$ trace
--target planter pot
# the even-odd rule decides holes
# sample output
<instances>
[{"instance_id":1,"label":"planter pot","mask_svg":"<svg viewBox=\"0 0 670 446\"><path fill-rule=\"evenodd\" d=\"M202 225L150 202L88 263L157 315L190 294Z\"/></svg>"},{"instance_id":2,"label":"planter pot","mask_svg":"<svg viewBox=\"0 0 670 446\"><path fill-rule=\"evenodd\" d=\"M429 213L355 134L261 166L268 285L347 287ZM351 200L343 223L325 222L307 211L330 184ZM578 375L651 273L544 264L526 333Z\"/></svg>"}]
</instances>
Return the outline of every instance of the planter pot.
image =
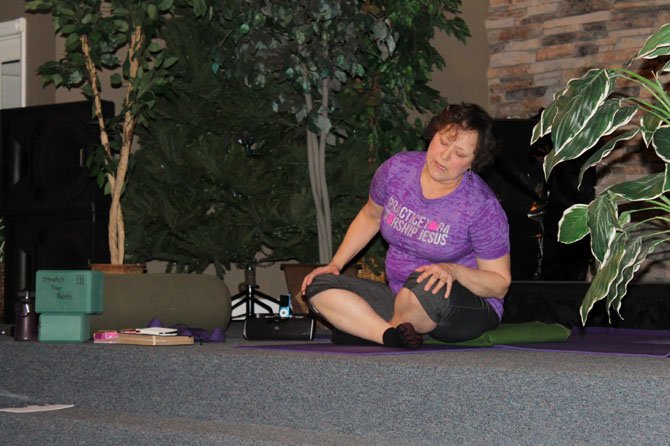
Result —
<instances>
[{"instance_id":1,"label":"planter pot","mask_svg":"<svg viewBox=\"0 0 670 446\"><path fill-rule=\"evenodd\" d=\"M100 271L106 274L143 274L146 270L146 264L122 264L118 265L110 264L91 264L90 267L91 270Z\"/></svg>"}]
</instances>

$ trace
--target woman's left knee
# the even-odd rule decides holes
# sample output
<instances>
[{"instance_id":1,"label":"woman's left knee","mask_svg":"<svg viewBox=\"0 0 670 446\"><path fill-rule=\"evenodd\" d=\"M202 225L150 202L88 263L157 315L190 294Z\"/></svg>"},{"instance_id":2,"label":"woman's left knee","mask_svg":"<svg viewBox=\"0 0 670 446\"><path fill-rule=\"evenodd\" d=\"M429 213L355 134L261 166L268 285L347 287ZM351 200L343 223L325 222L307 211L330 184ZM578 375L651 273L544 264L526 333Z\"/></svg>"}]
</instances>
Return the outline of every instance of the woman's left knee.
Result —
<instances>
[{"instance_id":1,"label":"woman's left knee","mask_svg":"<svg viewBox=\"0 0 670 446\"><path fill-rule=\"evenodd\" d=\"M309 302L314 296L324 291L335 289L340 289L344 288L341 283L340 276L335 275L331 274L325 274L323 275L319 275L315 277L312 282L307 288L305 292L305 300Z\"/></svg>"}]
</instances>

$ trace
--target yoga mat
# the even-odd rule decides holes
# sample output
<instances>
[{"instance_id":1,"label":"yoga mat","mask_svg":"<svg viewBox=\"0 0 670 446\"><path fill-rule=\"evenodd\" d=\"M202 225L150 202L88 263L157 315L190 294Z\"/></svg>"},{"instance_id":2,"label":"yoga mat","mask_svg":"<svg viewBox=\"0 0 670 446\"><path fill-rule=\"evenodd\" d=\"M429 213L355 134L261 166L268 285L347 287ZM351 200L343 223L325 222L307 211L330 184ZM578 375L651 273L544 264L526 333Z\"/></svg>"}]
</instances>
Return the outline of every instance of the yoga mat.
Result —
<instances>
[{"instance_id":1,"label":"yoga mat","mask_svg":"<svg viewBox=\"0 0 670 446\"><path fill-rule=\"evenodd\" d=\"M542 351L572 352L596 354L645 356L670 358L670 331L664 330L624 329L607 327L579 327L573 329L570 337L567 341L560 343L546 343L511 345L499 346L498 348Z\"/></svg>"},{"instance_id":2,"label":"yoga mat","mask_svg":"<svg viewBox=\"0 0 670 446\"><path fill-rule=\"evenodd\" d=\"M472 340L455 343L446 343L429 338L425 340L424 346L418 350L412 350L400 348L391 348L382 346L338 345L330 343L290 344L283 344L248 346L241 346L241 348L276 350L286 350L306 352L313 352L335 354L348 354L369 355L423 353L453 350L470 350L475 348L490 347L504 343L564 341L570 336L570 330L559 324L548 324L535 321L526 323L512 324L503 324L494 330L488 332Z\"/></svg>"},{"instance_id":3,"label":"yoga mat","mask_svg":"<svg viewBox=\"0 0 670 446\"><path fill-rule=\"evenodd\" d=\"M457 342L444 342L429 338L425 339L425 344L442 344L458 346L479 347L489 347L497 345L524 344L546 342L562 342L567 340L571 334L570 330L561 324L553 323L544 323L537 321L512 324L502 324L495 329L485 333L476 338L467 341Z\"/></svg>"},{"instance_id":4,"label":"yoga mat","mask_svg":"<svg viewBox=\"0 0 670 446\"><path fill-rule=\"evenodd\" d=\"M562 326L558 327L549 327L548 333L540 334L536 332L543 326L539 323L510 324L516 327L499 327L494 335L490 332L485 340L480 339L476 341L481 346L460 344L454 345L428 339L421 350L412 350L374 346L338 345L327 342L245 345L237 348L282 351L292 351L310 353L360 355L384 355L409 354L454 351L468 351L485 348L494 349L511 349L548 352L568 352L590 354L643 356L661 358L670 358L670 331L660 330L623 329L604 327L575 328L571 331ZM487 342L512 342L523 339L516 335L527 330L532 330L535 337L534 342L524 342L517 344L505 344L483 345ZM559 336L560 342L549 341L538 342L541 336ZM567 331L569 338L563 339Z\"/></svg>"},{"instance_id":5,"label":"yoga mat","mask_svg":"<svg viewBox=\"0 0 670 446\"><path fill-rule=\"evenodd\" d=\"M411 354L452 351L459 351L480 349L477 347L457 346L444 344L434 345L424 345L421 349L415 350L400 348L392 348L379 345L339 345L328 342L313 342L311 343L274 344L246 345L237 346L237 348L244 349L287 351L328 354L355 355L388 355Z\"/></svg>"}]
</instances>

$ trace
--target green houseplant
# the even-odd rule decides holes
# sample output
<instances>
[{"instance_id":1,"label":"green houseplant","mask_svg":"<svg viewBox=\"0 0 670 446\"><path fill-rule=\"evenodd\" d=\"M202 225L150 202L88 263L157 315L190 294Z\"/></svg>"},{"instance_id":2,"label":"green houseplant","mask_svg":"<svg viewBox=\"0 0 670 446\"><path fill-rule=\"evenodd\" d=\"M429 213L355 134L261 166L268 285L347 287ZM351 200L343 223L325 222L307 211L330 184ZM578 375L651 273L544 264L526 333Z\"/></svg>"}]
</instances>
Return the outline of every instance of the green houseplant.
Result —
<instances>
[{"instance_id":1,"label":"green houseplant","mask_svg":"<svg viewBox=\"0 0 670 446\"><path fill-rule=\"evenodd\" d=\"M670 71L670 64L666 56L670 55L670 24L666 24L650 37L628 66L621 68L593 69L580 78L570 80L564 89L556 94L554 100L543 112L533 132L532 143L550 132L554 149L544 158L544 172L547 179L557 164L592 152L583 164L579 181L586 170L603 162L619 144L638 138L637 150L652 152L659 159L660 171L637 179L612 185L599 193L593 201L587 204L576 204L566 210L559 224L559 240L564 243L572 243L590 235L591 250L595 261L596 272L581 305L580 314L584 325L595 302L605 299L608 315L612 309L618 313L628 285L643 262L658 245L670 241L670 199L667 193L670 189L670 95L664 87L662 76ZM646 61L646 65L652 67L648 73L641 74L630 68L633 61ZM630 94L631 86L639 87L640 94Z\"/></svg>"},{"instance_id":2,"label":"green houseplant","mask_svg":"<svg viewBox=\"0 0 670 446\"><path fill-rule=\"evenodd\" d=\"M314 244L313 213L309 190L305 190L304 162L300 148L305 138L290 128L291 117L273 111L271 102L276 93L273 85L251 90L239 81L215 75L211 69L211 52L231 30L215 22L183 15L172 22L159 34L166 44L165 53L180 60L169 69L174 76L170 94L157 99L152 120L137 130L143 146L135 155L136 165L127 191L126 212L129 227L128 252L137 261L166 260L170 271L201 272L212 264L221 278L234 263L243 266L263 262L308 257Z\"/></svg>"},{"instance_id":3,"label":"green houseplant","mask_svg":"<svg viewBox=\"0 0 670 446\"><path fill-rule=\"evenodd\" d=\"M29 0L27 10L52 13L56 33L65 38L65 54L62 60L47 62L38 69L46 84L53 83L56 87L81 88L84 95L92 101L92 110L100 131L100 151L89 162L98 177L98 182L111 196L108 233L111 264L123 265L125 254L125 228L121 202L125 189L136 126L150 117L156 98L168 90L171 79L168 69L177 60L164 57L163 49L156 37L158 31L180 6L190 6L195 14L202 15L208 11L204 0ZM125 87L125 95L121 108L111 120L103 116L101 73L107 70L113 71L111 78L112 87Z\"/></svg>"},{"instance_id":4,"label":"green houseplant","mask_svg":"<svg viewBox=\"0 0 670 446\"><path fill-rule=\"evenodd\" d=\"M231 263L243 264L255 259L266 262L294 259L306 263L319 263L315 204L311 190L306 142L308 130L319 135L317 123L327 118L331 131L323 140L332 234L336 244L366 199L371 176L379 163L398 151L422 147L422 126L407 119L410 112L438 111L446 103L428 84L432 68L443 68L443 60L430 43L436 28L449 30L462 41L468 36L467 28L460 18L447 19L443 12L461 2L434 0L415 2L285 2L233 1L219 4L218 19L207 23L185 16L163 28L166 56L180 59L169 70L174 77L171 94L157 99L147 132L141 130L142 150L138 152L126 203L131 231L128 248L138 260L160 259L168 261L176 270L201 271L212 263L221 276ZM333 30L347 25L352 14L360 21L369 20L367 27L360 25L350 47L344 48L364 73L331 83L326 116L316 112L321 107L320 90L310 82L307 86L313 93L313 113L307 113L304 91L296 88L296 79L282 75L281 63L295 60L290 46L297 44L295 23L308 23L312 14L324 14L317 3L326 8L341 4L369 9L329 15L331 22L324 29ZM386 27L391 26L395 46L392 52L380 50L371 25L382 17ZM370 249L378 259L383 257L384 247L378 242ZM270 44L280 29L287 32L284 40ZM309 40L318 37L310 27Z\"/></svg>"},{"instance_id":5,"label":"green houseplant","mask_svg":"<svg viewBox=\"0 0 670 446\"><path fill-rule=\"evenodd\" d=\"M430 43L436 29L443 30L462 41L469 36L468 27L459 16L461 0L431 0L411 1L305 0L298 2L290 0L250 0L231 6L231 2L225 3L217 16L232 29L231 35L221 45L235 45L237 58L235 64L216 56L212 67L228 78L239 78L253 88L272 82L279 87L272 107L279 112L290 113L305 136L309 181L314 203L320 264L328 262L332 256L335 207L329 182L333 153L347 143L356 142L359 150L369 150L370 170L374 170L383 151L392 152L412 147L398 147L408 139L403 133L416 136L417 132L406 121L408 110L433 111L443 105L438 94L427 85L432 69L444 67L444 61ZM392 137L382 136L387 131Z\"/></svg>"}]
</instances>

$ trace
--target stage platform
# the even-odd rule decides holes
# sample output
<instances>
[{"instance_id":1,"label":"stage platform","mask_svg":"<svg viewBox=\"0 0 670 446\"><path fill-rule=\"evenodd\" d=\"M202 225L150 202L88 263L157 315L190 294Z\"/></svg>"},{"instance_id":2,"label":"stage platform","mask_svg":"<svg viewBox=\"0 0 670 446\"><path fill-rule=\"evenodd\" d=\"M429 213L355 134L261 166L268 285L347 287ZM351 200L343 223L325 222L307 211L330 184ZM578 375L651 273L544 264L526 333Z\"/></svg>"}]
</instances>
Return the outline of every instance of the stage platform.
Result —
<instances>
[{"instance_id":1,"label":"stage platform","mask_svg":"<svg viewBox=\"0 0 670 446\"><path fill-rule=\"evenodd\" d=\"M251 348L280 342L246 341L241 337L241 324L236 322L227 329L227 342L188 346L154 347L124 345L24 343L0 335L0 408L40 404L73 404L72 408L48 412L24 414L0 413L0 435L3 443L15 445L53 444L138 445L321 445L570 444L665 444L670 435L667 416L670 405L670 358L488 348L377 355L346 354Z\"/></svg>"},{"instance_id":2,"label":"stage platform","mask_svg":"<svg viewBox=\"0 0 670 446\"><path fill-rule=\"evenodd\" d=\"M579 308L589 286L588 282L560 281L513 281L505 300L505 313L502 321L514 323L538 320L549 323L559 323L568 327L582 326L579 314ZM596 327L607 327L670 330L670 283L633 283L628 286L627 292L622 301L621 318L614 311L609 317L605 308L605 301L600 301L595 304L589 315L586 325Z\"/></svg>"}]
</instances>

